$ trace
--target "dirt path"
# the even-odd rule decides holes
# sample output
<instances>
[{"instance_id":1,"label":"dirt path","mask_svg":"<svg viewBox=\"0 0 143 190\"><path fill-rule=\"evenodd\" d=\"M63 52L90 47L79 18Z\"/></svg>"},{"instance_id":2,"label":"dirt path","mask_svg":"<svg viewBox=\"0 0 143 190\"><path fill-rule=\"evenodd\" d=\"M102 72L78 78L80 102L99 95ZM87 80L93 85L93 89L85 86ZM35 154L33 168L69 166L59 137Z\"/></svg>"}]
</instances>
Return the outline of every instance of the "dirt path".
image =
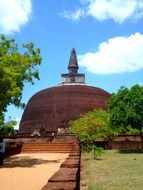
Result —
<instances>
[{"instance_id":1,"label":"dirt path","mask_svg":"<svg viewBox=\"0 0 143 190\"><path fill-rule=\"evenodd\" d=\"M55 154L49 153L37 153L33 154L21 154L13 156L10 157L5 160L4 161L4 165L0 169L0 189L3 190L39 190L46 184L48 180L59 168L61 163L65 160L68 155L69 154L63 154L53 153Z\"/></svg>"}]
</instances>

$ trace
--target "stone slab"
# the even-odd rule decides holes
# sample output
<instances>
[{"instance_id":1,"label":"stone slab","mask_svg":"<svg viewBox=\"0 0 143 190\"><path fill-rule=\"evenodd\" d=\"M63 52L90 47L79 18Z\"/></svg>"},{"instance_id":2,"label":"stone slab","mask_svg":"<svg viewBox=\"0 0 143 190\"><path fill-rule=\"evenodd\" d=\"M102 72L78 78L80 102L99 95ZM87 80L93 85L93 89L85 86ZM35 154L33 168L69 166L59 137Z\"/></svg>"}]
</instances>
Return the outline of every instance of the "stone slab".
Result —
<instances>
[{"instance_id":1,"label":"stone slab","mask_svg":"<svg viewBox=\"0 0 143 190\"><path fill-rule=\"evenodd\" d=\"M79 167L79 160L75 159L68 159L66 160L61 164L60 168L75 168Z\"/></svg>"},{"instance_id":2,"label":"stone slab","mask_svg":"<svg viewBox=\"0 0 143 190\"><path fill-rule=\"evenodd\" d=\"M50 182L75 182L77 180L78 168L61 168L47 181Z\"/></svg>"},{"instance_id":3,"label":"stone slab","mask_svg":"<svg viewBox=\"0 0 143 190\"><path fill-rule=\"evenodd\" d=\"M76 182L56 182L52 183L54 182L50 182L46 184L41 190L76 190Z\"/></svg>"}]
</instances>

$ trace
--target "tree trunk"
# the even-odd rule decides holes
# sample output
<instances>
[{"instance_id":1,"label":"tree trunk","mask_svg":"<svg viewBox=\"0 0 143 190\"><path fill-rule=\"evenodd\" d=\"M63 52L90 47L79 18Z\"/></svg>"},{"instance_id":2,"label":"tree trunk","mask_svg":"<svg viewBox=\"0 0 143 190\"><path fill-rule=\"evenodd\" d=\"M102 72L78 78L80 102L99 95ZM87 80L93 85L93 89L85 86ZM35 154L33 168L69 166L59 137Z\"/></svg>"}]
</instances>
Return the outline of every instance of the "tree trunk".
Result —
<instances>
[{"instance_id":1,"label":"tree trunk","mask_svg":"<svg viewBox=\"0 0 143 190\"><path fill-rule=\"evenodd\" d=\"M94 145L93 152L93 158L95 161L96 157L96 154L95 147Z\"/></svg>"}]
</instances>

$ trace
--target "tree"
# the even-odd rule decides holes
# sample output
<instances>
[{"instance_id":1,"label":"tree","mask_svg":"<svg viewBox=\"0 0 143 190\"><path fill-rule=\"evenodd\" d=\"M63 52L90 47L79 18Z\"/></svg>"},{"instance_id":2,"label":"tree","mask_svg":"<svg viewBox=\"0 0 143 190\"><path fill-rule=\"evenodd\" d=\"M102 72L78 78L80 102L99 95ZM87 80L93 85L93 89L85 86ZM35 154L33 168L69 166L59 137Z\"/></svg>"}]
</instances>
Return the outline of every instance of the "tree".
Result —
<instances>
[{"instance_id":1,"label":"tree","mask_svg":"<svg viewBox=\"0 0 143 190\"><path fill-rule=\"evenodd\" d=\"M126 106L124 105L128 102L127 97L127 95L129 90L125 87L121 87L118 91L117 93L113 93L109 101L109 109L110 115L111 127L113 127L113 129L118 131L119 133L122 132L124 133L126 130L125 126L129 125L127 123L127 121L126 116L125 116L127 112L128 111Z\"/></svg>"},{"instance_id":2,"label":"tree","mask_svg":"<svg viewBox=\"0 0 143 190\"><path fill-rule=\"evenodd\" d=\"M6 122L4 123L3 121L0 125L0 136L7 136L15 134L14 133L14 127L17 123L17 121L13 120L11 120L11 118Z\"/></svg>"},{"instance_id":3,"label":"tree","mask_svg":"<svg viewBox=\"0 0 143 190\"><path fill-rule=\"evenodd\" d=\"M24 85L25 82L29 82L33 84L34 84L34 78L39 79L38 71L36 68L37 65L40 65L41 61L40 53L40 49L39 48L35 48L33 43L23 44L21 49L22 53L19 52L18 46L14 39L6 39L5 35L0 35L0 119L1 121L7 109L7 106L11 104L15 105L17 107L24 107L24 105L21 101L22 97L22 93Z\"/></svg>"},{"instance_id":4,"label":"tree","mask_svg":"<svg viewBox=\"0 0 143 190\"><path fill-rule=\"evenodd\" d=\"M117 93L114 93L111 97L109 103L109 108L111 124L114 128L119 129L122 131L126 131L128 128L128 126L130 126L135 129L138 129L140 133L141 141L141 149L143 149L143 141L142 137L143 125L143 87L139 85L135 85L130 89L123 87L120 88Z\"/></svg>"},{"instance_id":5,"label":"tree","mask_svg":"<svg viewBox=\"0 0 143 190\"><path fill-rule=\"evenodd\" d=\"M85 151L89 151L94 150L94 160L97 155L98 154L102 153L102 151L101 147L99 147L95 146L95 140L100 137L105 137L107 138L112 135L112 133L109 126L109 115L106 111L100 110L96 110L89 112L81 116L79 119L72 121L69 122L70 130L71 132L76 134L79 138L83 147L81 147L87 150Z\"/></svg>"}]
</instances>

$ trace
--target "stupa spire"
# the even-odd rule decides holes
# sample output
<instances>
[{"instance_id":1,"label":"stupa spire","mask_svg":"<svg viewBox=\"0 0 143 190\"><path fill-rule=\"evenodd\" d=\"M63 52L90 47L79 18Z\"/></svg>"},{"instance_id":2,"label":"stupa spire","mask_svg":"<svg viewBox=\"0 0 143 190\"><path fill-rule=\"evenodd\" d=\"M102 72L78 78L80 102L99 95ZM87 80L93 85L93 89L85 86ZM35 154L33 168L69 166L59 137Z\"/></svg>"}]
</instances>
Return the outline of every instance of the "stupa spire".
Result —
<instances>
[{"instance_id":1,"label":"stupa spire","mask_svg":"<svg viewBox=\"0 0 143 190\"><path fill-rule=\"evenodd\" d=\"M78 65L76 54L76 52L74 48L72 48L70 56L69 64L68 67L69 73L74 74L76 74L77 73L79 68Z\"/></svg>"},{"instance_id":2,"label":"stupa spire","mask_svg":"<svg viewBox=\"0 0 143 190\"><path fill-rule=\"evenodd\" d=\"M78 73L78 69L79 69L77 60L76 53L74 48L72 48L69 61L68 67L69 73L65 74L61 74L62 82L62 84L79 84L77 85L81 84L84 84L85 82L85 75L81 73Z\"/></svg>"}]
</instances>

